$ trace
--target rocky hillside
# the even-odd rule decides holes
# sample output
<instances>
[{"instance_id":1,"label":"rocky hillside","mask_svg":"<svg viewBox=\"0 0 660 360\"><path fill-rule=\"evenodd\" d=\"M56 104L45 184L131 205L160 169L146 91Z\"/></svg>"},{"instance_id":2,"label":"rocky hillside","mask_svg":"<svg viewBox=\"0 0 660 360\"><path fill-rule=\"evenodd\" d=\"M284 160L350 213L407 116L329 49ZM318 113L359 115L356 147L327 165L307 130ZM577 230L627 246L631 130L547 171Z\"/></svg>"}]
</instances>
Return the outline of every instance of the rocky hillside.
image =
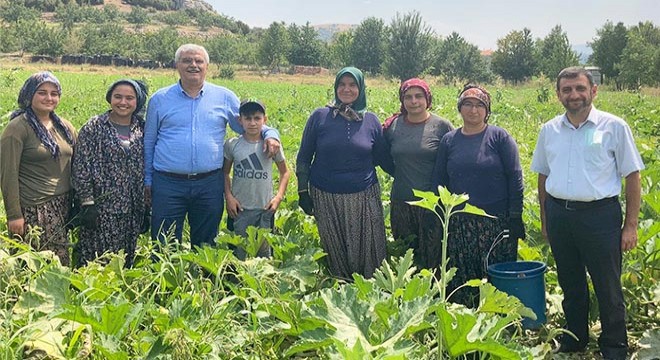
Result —
<instances>
[{"instance_id":1,"label":"rocky hillside","mask_svg":"<svg viewBox=\"0 0 660 360\"><path fill-rule=\"evenodd\" d=\"M200 9L215 12L211 5L203 0L173 0L175 4L175 9Z\"/></svg>"},{"instance_id":2,"label":"rocky hillside","mask_svg":"<svg viewBox=\"0 0 660 360\"><path fill-rule=\"evenodd\" d=\"M108 5L112 5L123 12L130 12L132 7L137 7L159 11L178 10L205 10L213 13L217 13L210 4L203 0L73 0L22 0L18 3L26 7L47 13L51 12L55 12L58 7L71 5L90 6L101 8ZM0 0L0 7L4 8L14 1L12 0Z\"/></svg>"},{"instance_id":3,"label":"rocky hillside","mask_svg":"<svg viewBox=\"0 0 660 360\"><path fill-rule=\"evenodd\" d=\"M167 0L171 1L171 5L167 5L163 6L173 10L177 10L196 9L205 10L211 12L216 12L210 4L203 0ZM133 6L145 7L143 2L139 1L128 0L103 0L103 4L98 6L114 5L121 11L130 11Z\"/></svg>"}]
</instances>

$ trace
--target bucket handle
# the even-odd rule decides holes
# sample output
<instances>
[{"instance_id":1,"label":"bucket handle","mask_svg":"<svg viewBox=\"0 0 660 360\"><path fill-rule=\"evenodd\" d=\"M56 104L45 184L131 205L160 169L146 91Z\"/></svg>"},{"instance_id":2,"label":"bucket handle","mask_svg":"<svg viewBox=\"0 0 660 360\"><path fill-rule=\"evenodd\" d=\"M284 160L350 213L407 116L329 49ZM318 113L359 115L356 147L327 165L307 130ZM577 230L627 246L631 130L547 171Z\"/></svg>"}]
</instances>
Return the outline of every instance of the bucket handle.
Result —
<instances>
[{"instance_id":1,"label":"bucket handle","mask_svg":"<svg viewBox=\"0 0 660 360\"><path fill-rule=\"evenodd\" d=\"M491 245L488 251L484 260L484 273L487 273L489 264L489 258L494 248L501 243L504 239L508 239L509 237L509 229L503 229L497 236Z\"/></svg>"}]
</instances>

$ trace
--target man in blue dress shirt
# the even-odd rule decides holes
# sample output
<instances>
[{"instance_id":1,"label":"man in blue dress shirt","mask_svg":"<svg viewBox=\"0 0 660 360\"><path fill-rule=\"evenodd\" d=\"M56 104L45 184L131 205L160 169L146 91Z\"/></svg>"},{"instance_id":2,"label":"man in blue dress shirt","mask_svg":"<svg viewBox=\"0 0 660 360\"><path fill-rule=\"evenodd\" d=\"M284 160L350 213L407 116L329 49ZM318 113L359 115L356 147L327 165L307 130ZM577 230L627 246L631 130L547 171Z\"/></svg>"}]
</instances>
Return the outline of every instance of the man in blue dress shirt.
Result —
<instances>
[{"instance_id":1,"label":"man in blue dress shirt","mask_svg":"<svg viewBox=\"0 0 660 360\"><path fill-rule=\"evenodd\" d=\"M148 105L144 139L146 192L152 203L152 237L164 241L165 235L173 229L175 238L181 239L184 220L187 214L190 227L190 237L192 245L200 246L204 243L212 243L218 232L218 228L223 212L224 175L221 170L223 162L223 147L227 124L240 135L244 131L238 121L239 100L235 94L228 89L205 81L209 60L208 52L201 45L187 44L178 48L175 54L175 65L181 79L177 83L159 90L151 97ZM271 157L280 149L279 136L276 130L265 127L262 135L266 140L264 149Z\"/></svg>"}]
</instances>

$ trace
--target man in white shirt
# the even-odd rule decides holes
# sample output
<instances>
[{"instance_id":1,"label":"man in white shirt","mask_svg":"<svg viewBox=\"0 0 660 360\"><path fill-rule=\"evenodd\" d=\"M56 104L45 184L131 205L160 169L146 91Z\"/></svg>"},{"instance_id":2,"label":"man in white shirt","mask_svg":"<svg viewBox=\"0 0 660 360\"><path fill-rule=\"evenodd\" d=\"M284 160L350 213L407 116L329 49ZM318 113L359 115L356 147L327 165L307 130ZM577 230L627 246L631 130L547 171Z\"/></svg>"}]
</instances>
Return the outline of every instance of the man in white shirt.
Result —
<instances>
[{"instance_id":1,"label":"man in white shirt","mask_svg":"<svg viewBox=\"0 0 660 360\"><path fill-rule=\"evenodd\" d=\"M558 281L564 293L563 306L567 329L577 336L578 340L563 335L557 352L580 352L586 348L589 338L588 330L589 296L585 268L589 272L599 305L602 332L598 340L603 359L625 359L627 354L627 339L625 319L625 308L620 278L622 252L632 249L637 243L637 229L641 198L640 173L644 166L635 145L630 128L623 119L597 109L591 104L598 91L590 73L579 67L571 67L560 71L557 80L557 96L567 111L543 125L534 152L531 169L538 174L538 188L543 235L549 242L557 265ZM623 225L620 202L621 178L625 178L626 213Z\"/></svg>"}]
</instances>

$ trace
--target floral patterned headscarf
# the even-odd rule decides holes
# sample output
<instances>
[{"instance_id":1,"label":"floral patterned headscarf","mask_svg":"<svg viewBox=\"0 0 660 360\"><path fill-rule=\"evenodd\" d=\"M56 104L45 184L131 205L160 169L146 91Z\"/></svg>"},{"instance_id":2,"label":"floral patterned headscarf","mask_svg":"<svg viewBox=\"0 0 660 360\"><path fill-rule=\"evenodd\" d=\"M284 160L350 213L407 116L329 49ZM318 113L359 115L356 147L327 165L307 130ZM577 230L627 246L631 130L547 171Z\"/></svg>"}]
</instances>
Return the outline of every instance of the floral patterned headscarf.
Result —
<instances>
[{"instance_id":1,"label":"floral patterned headscarf","mask_svg":"<svg viewBox=\"0 0 660 360\"><path fill-rule=\"evenodd\" d=\"M407 111L404 105L404 98L405 94L410 88L414 87L418 87L424 91L425 97L427 105L426 109L430 109L432 106L432 96L429 85L425 81L418 78L412 78L403 82L400 87L399 92L399 99L401 104L399 112L395 113L386 119L383 124L383 128L387 129L395 119L401 115L406 115Z\"/></svg>"},{"instance_id":2,"label":"floral patterned headscarf","mask_svg":"<svg viewBox=\"0 0 660 360\"><path fill-rule=\"evenodd\" d=\"M457 102L457 106L459 113L464 101L469 98L477 100L486 106L487 112L484 122L487 122L490 116L491 112L491 100L490 95L486 89L480 86L473 84L466 84L463 89L459 95Z\"/></svg>"}]
</instances>

